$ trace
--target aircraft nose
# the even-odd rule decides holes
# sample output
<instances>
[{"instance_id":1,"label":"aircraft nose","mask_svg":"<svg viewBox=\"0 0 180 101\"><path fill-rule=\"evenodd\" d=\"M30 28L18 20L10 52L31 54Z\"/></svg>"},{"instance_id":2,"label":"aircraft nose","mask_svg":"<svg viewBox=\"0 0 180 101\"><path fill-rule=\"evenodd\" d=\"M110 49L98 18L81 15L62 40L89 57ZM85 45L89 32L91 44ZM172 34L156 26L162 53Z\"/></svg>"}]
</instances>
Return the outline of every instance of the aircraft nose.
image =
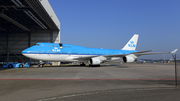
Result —
<instances>
[{"instance_id":1,"label":"aircraft nose","mask_svg":"<svg viewBox=\"0 0 180 101\"><path fill-rule=\"evenodd\" d=\"M28 49L24 49L21 53L23 53L21 54L27 57L30 57L28 56L31 49L30 48L26 48Z\"/></svg>"},{"instance_id":2,"label":"aircraft nose","mask_svg":"<svg viewBox=\"0 0 180 101\"><path fill-rule=\"evenodd\" d=\"M21 52L23 54L24 54L28 53L28 49L26 49Z\"/></svg>"},{"instance_id":3,"label":"aircraft nose","mask_svg":"<svg viewBox=\"0 0 180 101\"><path fill-rule=\"evenodd\" d=\"M29 58L33 58L34 56L31 54L30 53L31 49L29 48L26 49L22 51L22 55Z\"/></svg>"}]
</instances>

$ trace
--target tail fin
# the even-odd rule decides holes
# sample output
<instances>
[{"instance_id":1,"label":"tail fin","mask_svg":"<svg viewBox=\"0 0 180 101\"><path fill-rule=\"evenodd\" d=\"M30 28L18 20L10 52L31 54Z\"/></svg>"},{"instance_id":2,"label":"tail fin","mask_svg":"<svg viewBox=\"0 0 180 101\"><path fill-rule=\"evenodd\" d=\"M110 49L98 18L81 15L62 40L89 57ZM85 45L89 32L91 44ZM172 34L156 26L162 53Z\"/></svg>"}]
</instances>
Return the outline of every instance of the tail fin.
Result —
<instances>
[{"instance_id":1,"label":"tail fin","mask_svg":"<svg viewBox=\"0 0 180 101\"><path fill-rule=\"evenodd\" d=\"M136 48L139 35L135 34L134 35L129 41L122 49L123 50L135 50Z\"/></svg>"}]
</instances>

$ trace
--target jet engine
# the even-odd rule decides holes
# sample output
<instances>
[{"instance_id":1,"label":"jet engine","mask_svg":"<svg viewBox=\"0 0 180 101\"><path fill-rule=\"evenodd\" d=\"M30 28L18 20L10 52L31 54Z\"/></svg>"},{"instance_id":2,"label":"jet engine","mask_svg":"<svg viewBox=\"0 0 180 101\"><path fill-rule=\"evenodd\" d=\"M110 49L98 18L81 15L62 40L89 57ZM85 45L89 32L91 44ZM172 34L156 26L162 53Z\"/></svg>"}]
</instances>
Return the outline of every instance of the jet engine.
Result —
<instances>
[{"instance_id":1,"label":"jet engine","mask_svg":"<svg viewBox=\"0 0 180 101\"><path fill-rule=\"evenodd\" d=\"M100 59L96 58L92 58L89 60L89 64L92 65L100 65L101 61Z\"/></svg>"},{"instance_id":2,"label":"jet engine","mask_svg":"<svg viewBox=\"0 0 180 101\"><path fill-rule=\"evenodd\" d=\"M135 58L131 56L124 56L123 59L124 63L133 62L134 62Z\"/></svg>"}]
</instances>

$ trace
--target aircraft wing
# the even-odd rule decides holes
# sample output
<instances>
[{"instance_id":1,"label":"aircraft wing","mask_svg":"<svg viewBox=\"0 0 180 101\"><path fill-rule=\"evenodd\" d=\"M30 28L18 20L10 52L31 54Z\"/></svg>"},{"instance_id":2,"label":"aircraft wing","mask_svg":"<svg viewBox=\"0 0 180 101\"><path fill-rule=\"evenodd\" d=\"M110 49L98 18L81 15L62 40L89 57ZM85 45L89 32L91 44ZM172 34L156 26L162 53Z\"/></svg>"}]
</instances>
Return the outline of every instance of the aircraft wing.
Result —
<instances>
[{"instance_id":1,"label":"aircraft wing","mask_svg":"<svg viewBox=\"0 0 180 101\"><path fill-rule=\"evenodd\" d=\"M148 50L146 51L132 52L131 54L142 53L149 52L153 50Z\"/></svg>"},{"instance_id":2,"label":"aircraft wing","mask_svg":"<svg viewBox=\"0 0 180 101\"><path fill-rule=\"evenodd\" d=\"M74 60L86 60L90 59L94 57L98 57L98 55L93 55L95 56L89 56L77 57L73 57Z\"/></svg>"},{"instance_id":3,"label":"aircraft wing","mask_svg":"<svg viewBox=\"0 0 180 101\"><path fill-rule=\"evenodd\" d=\"M163 52L151 53L136 53L134 54L139 56L142 55L148 55L159 54L163 54L174 53L179 49L176 49L170 52Z\"/></svg>"},{"instance_id":4,"label":"aircraft wing","mask_svg":"<svg viewBox=\"0 0 180 101\"><path fill-rule=\"evenodd\" d=\"M159 54L167 54L172 52L158 52L156 53L140 53L134 54L138 56L144 55L148 55Z\"/></svg>"},{"instance_id":5,"label":"aircraft wing","mask_svg":"<svg viewBox=\"0 0 180 101\"><path fill-rule=\"evenodd\" d=\"M146 55L160 54L161 54L175 53L175 52L179 49L176 49L170 52L164 52L150 53L145 53L148 52L153 51L151 50L143 51L135 52L127 54L123 54L111 55L105 55L105 57L121 57L131 54L133 54L137 56Z\"/></svg>"},{"instance_id":6,"label":"aircraft wing","mask_svg":"<svg viewBox=\"0 0 180 101\"><path fill-rule=\"evenodd\" d=\"M103 56L95 55L83 57L75 57L72 59L77 60L87 60L95 57L104 58L117 57L123 57L127 55L133 54L137 56L146 55L160 54L166 54L170 53L174 53L179 49L176 49L171 52L163 52L151 53L147 53L145 52L149 52L153 50L142 51L129 53L130 54L122 54L108 55L101 55Z\"/></svg>"},{"instance_id":7,"label":"aircraft wing","mask_svg":"<svg viewBox=\"0 0 180 101\"><path fill-rule=\"evenodd\" d=\"M145 51L134 52L127 54L123 54L111 55L105 55L105 57L121 57L131 54L139 54L152 51L153 50L149 50Z\"/></svg>"}]
</instances>

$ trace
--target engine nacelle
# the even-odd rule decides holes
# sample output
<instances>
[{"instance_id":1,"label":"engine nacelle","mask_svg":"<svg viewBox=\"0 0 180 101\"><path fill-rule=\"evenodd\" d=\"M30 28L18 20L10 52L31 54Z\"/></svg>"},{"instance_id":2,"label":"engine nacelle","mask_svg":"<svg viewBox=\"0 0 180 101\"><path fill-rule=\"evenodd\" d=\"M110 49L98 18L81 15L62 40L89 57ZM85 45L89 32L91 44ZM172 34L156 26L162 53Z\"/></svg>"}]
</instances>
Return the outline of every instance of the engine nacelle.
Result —
<instances>
[{"instance_id":1,"label":"engine nacelle","mask_svg":"<svg viewBox=\"0 0 180 101\"><path fill-rule=\"evenodd\" d=\"M124 63L133 62L134 62L135 58L131 56L124 56L123 59Z\"/></svg>"},{"instance_id":2,"label":"engine nacelle","mask_svg":"<svg viewBox=\"0 0 180 101\"><path fill-rule=\"evenodd\" d=\"M101 61L101 60L96 58L92 58L89 60L89 64L92 65L100 65Z\"/></svg>"}]
</instances>

